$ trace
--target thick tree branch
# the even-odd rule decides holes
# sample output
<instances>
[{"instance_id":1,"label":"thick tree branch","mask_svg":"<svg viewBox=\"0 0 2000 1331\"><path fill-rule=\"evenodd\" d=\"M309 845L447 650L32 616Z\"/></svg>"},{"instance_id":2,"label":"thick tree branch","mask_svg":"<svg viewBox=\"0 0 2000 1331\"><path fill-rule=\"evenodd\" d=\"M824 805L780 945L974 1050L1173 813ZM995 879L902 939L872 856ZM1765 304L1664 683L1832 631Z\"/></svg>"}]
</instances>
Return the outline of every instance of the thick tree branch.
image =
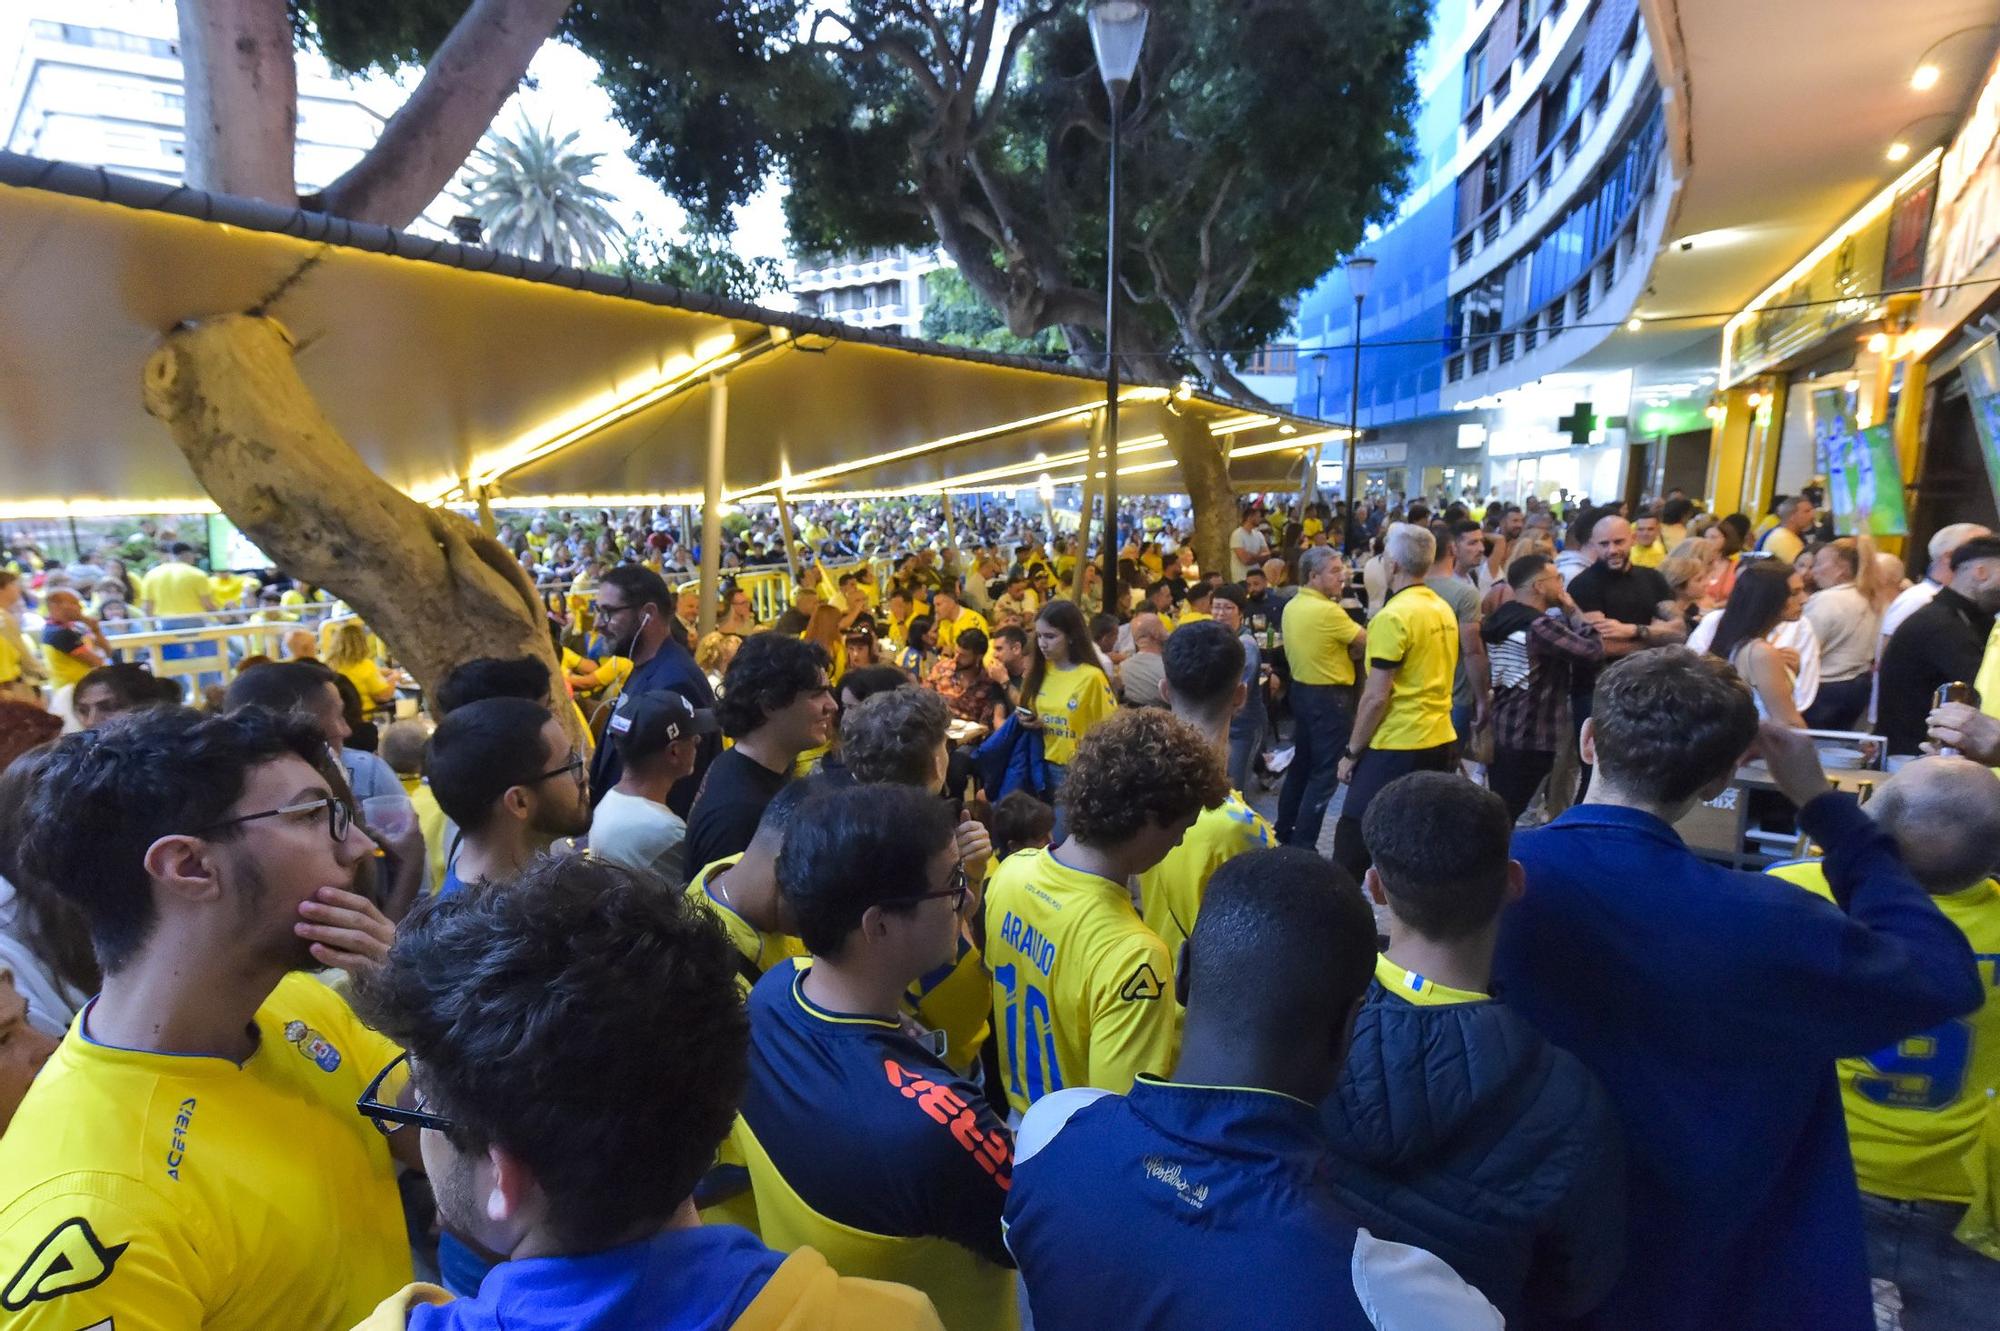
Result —
<instances>
[{"instance_id":1,"label":"thick tree branch","mask_svg":"<svg viewBox=\"0 0 2000 1331\"><path fill-rule=\"evenodd\" d=\"M396 227L407 226L448 184L472 152L567 9L570 0L473 0L426 66L422 81L388 122L373 149L307 205L344 218Z\"/></svg>"},{"instance_id":2,"label":"thick tree branch","mask_svg":"<svg viewBox=\"0 0 2000 1331\"><path fill-rule=\"evenodd\" d=\"M1059 8L1052 6L1025 14L1009 34L1000 59L992 89L983 108L978 111L973 120L970 137L975 144L990 132L1008 95L1012 71L1022 48L1035 29L1056 16Z\"/></svg>"},{"instance_id":3,"label":"thick tree branch","mask_svg":"<svg viewBox=\"0 0 2000 1331\"><path fill-rule=\"evenodd\" d=\"M182 0L178 12L185 85L185 158L188 183L199 188L289 205L296 197L294 170L297 88L293 35L284 0Z\"/></svg>"}]
</instances>

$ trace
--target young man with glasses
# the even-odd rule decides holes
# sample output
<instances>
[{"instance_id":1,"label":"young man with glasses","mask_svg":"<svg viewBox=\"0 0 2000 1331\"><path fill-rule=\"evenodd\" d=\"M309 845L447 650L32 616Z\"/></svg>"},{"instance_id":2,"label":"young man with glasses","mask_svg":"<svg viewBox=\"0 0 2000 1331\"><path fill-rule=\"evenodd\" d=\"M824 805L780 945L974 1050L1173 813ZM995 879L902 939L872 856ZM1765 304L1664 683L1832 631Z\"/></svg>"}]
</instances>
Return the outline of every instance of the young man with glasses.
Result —
<instances>
[{"instance_id":1,"label":"young man with glasses","mask_svg":"<svg viewBox=\"0 0 2000 1331\"><path fill-rule=\"evenodd\" d=\"M8 1331L74 1331L86 1327L341 1331L410 1277L409 1251L390 1144L352 1112L357 1096L398 1051L359 1021L338 994L304 972L327 966L363 973L386 957L394 929L368 901L342 889L375 846L354 821L324 739L305 721L253 708L219 717L159 708L59 742L42 761L16 827L22 869L73 903L87 923L105 978L33 1085L0 1144L0 1306ZM413 1142L400 1161L418 1167Z\"/></svg>"},{"instance_id":2,"label":"young man with glasses","mask_svg":"<svg viewBox=\"0 0 2000 1331\"><path fill-rule=\"evenodd\" d=\"M679 693L698 709L713 709L716 698L705 673L695 662L690 646L682 640L675 614L677 600L659 575L641 565L623 565L608 572L599 585L596 601L596 626L605 638L608 654L629 659L634 666L623 687L623 693L635 694L665 689ZM715 737L706 737L699 751L694 771L674 785L665 803L676 813L686 818L710 763L722 750ZM590 773L590 786L600 797L616 787L623 774L623 761L615 745L599 745Z\"/></svg>"},{"instance_id":3,"label":"young man with glasses","mask_svg":"<svg viewBox=\"0 0 2000 1331\"><path fill-rule=\"evenodd\" d=\"M830 790L810 798L790 825L778 862L779 886L811 959L790 959L770 969L752 990L750 1075L734 1140L749 1165L761 1234L777 1247L815 1245L848 1274L909 1283L929 1294L947 1326L972 1330L1015 1326L1013 1279L999 1224L1011 1173L1011 1136L976 1084L945 1064L941 1037L912 1033L899 1016L909 987L954 958L970 887L950 805L912 786L876 785Z\"/></svg>"},{"instance_id":4,"label":"young man with glasses","mask_svg":"<svg viewBox=\"0 0 2000 1331\"><path fill-rule=\"evenodd\" d=\"M698 1223L691 1194L729 1129L745 1079L746 1023L728 947L714 926L684 899L603 860L540 859L519 876L436 904L415 920L357 999L373 1021L408 1048L413 1092L404 1106L371 1092L352 1119L419 1142L445 1222L505 1259L460 1302L433 1286L408 1286L381 1304L360 1331L462 1331L498 1327L560 1327L568 1331L632 1331L637 1328L864 1327L881 1331L932 1331L940 1325L927 1300L912 1290L838 1276L816 1251L775 1252L740 1227Z\"/></svg>"},{"instance_id":5,"label":"young man with glasses","mask_svg":"<svg viewBox=\"0 0 2000 1331\"><path fill-rule=\"evenodd\" d=\"M432 736L426 765L431 789L442 811L459 829L458 845L447 850L447 867L438 895L452 895L473 884L512 877L556 838L583 834L590 827L591 811L587 796L587 759L573 748L568 732L546 707L523 699L501 697L465 704L450 713Z\"/></svg>"}]
</instances>

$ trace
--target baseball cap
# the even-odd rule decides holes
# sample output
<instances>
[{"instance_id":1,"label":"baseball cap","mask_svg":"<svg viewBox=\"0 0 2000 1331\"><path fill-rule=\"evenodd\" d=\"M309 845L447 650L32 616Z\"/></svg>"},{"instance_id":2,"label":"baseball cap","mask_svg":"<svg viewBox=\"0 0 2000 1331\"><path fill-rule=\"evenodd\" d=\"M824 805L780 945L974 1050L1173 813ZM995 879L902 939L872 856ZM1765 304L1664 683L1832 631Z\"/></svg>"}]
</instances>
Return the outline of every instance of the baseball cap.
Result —
<instances>
[{"instance_id":1,"label":"baseball cap","mask_svg":"<svg viewBox=\"0 0 2000 1331\"><path fill-rule=\"evenodd\" d=\"M623 745L636 745L642 750L652 750L686 736L712 734L721 728L713 711L695 708L680 692L662 689L623 695L607 725L608 733Z\"/></svg>"}]
</instances>

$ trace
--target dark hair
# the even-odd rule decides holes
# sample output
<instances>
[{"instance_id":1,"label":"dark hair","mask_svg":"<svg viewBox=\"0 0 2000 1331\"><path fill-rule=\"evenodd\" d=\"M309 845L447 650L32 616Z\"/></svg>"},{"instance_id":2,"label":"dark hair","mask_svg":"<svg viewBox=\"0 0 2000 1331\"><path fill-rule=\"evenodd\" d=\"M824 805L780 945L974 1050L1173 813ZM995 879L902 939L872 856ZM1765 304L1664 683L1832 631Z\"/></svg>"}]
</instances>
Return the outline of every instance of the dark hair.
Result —
<instances>
[{"instance_id":1,"label":"dark hair","mask_svg":"<svg viewBox=\"0 0 2000 1331\"><path fill-rule=\"evenodd\" d=\"M553 714L539 703L505 696L468 703L452 711L433 733L425 762L425 774L441 810L466 833L480 832L491 822L497 802L510 788L531 784L554 763L540 735Z\"/></svg>"},{"instance_id":2,"label":"dark hair","mask_svg":"<svg viewBox=\"0 0 2000 1331\"><path fill-rule=\"evenodd\" d=\"M1454 773L1416 771L1390 782L1369 806L1363 818L1363 838L1396 916L1426 939L1449 942L1473 935L1493 921L1505 900L1512 821L1502 798Z\"/></svg>"},{"instance_id":3,"label":"dark hair","mask_svg":"<svg viewBox=\"0 0 2000 1331\"><path fill-rule=\"evenodd\" d=\"M64 720L34 703L10 699L0 701L0 769L5 769L21 756L58 737L64 729Z\"/></svg>"},{"instance_id":4,"label":"dark hair","mask_svg":"<svg viewBox=\"0 0 2000 1331\"><path fill-rule=\"evenodd\" d=\"M1685 497L1667 499L1661 506L1659 512L1660 519L1664 524L1675 525L1685 524L1696 510L1692 501Z\"/></svg>"},{"instance_id":5,"label":"dark hair","mask_svg":"<svg viewBox=\"0 0 2000 1331\"><path fill-rule=\"evenodd\" d=\"M792 704L800 696L822 688L830 659L820 646L784 634L767 632L747 637L727 668L717 709L724 733L733 739L742 739L764 725L772 714Z\"/></svg>"},{"instance_id":6,"label":"dark hair","mask_svg":"<svg viewBox=\"0 0 2000 1331\"><path fill-rule=\"evenodd\" d=\"M868 697L847 711L840 724L841 756L848 771L862 784L888 783L929 789L933 780L935 754L945 744L950 716L942 697L932 691L907 685Z\"/></svg>"},{"instance_id":7,"label":"dark hair","mask_svg":"<svg viewBox=\"0 0 2000 1331\"><path fill-rule=\"evenodd\" d=\"M840 687L841 694L851 694L857 702L881 693L908 686L910 682L910 675L900 668L892 665L876 665L849 669L842 677Z\"/></svg>"},{"instance_id":8,"label":"dark hair","mask_svg":"<svg viewBox=\"0 0 2000 1331\"><path fill-rule=\"evenodd\" d=\"M1094 640L1108 633L1116 633L1121 626L1117 616L1109 612L1100 612L1090 619L1089 630Z\"/></svg>"},{"instance_id":9,"label":"dark hair","mask_svg":"<svg viewBox=\"0 0 2000 1331\"><path fill-rule=\"evenodd\" d=\"M1053 833L1054 811L1049 805L1024 790L1016 789L1000 799L992 808L990 827L995 856L1002 859L1032 842L1046 841Z\"/></svg>"},{"instance_id":10,"label":"dark hair","mask_svg":"<svg viewBox=\"0 0 2000 1331\"><path fill-rule=\"evenodd\" d=\"M88 922L76 903L25 871L19 857L22 810L39 782L42 766L53 749L31 748L0 769L0 872L16 889L16 915L12 927L34 957L46 964L57 977L80 993L94 994L101 988L103 976L93 950ZM30 704L4 703L0 707L30 710L52 722L59 734L61 720Z\"/></svg>"},{"instance_id":11,"label":"dark hair","mask_svg":"<svg viewBox=\"0 0 2000 1331\"><path fill-rule=\"evenodd\" d=\"M976 657L983 657L989 646L989 640L985 632L976 627L960 630L955 641L956 650L972 652Z\"/></svg>"},{"instance_id":12,"label":"dark hair","mask_svg":"<svg viewBox=\"0 0 2000 1331\"><path fill-rule=\"evenodd\" d=\"M1608 510L1603 510L1593 507L1585 507L1577 512L1572 518L1565 531L1565 547L1571 549L1580 548L1592 541L1595 527L1604 517L1614 515Z\"/></svg>"},{"instance_id":13,"label":"dark hair","mask_svg":"<svg viewBox=\"0 0 2000 1331\"><path fill-rule=\"evenodd\" d=\"M954 824L950 805L908 785L835 788L815 791L789 829L777 861L777 882L794 918L799 938L814 955L837 958L868 908L896 901L914 906L913 898L931 890L927 860L953 844Z\"/></svg>"},{"instance_id":14,"label":"dark hair","mask_svg":"<svg viewBox=\"0 0 2000 1331\"><path fill-rule=\"evenodd\" d=\"M1552 562L1547 556L1539 554L1528 554L1510 561L1505 574L1509 587L1518 592L1527 590Z\"/></svg>"},{"instance_id":15,"label":"dark hair","mask_svg":"<svg viewBox=\"0 0 2000 1331\"><path fill-rule=\"evenodd\" d=\"M1791 595L1790 580L1794 575L1793 566L1771 559L1756 559L1740 561L1736 579L1717 625L1709 653L1726 661L1741 643L1761 638L1781 621L1784 609Z\"/></svg>"},{"instance_id":16,"label":"dark hair","mask_svg":"<svg viewBox=\"0 0 2000 1331\"><path fill-rule=\"evenodd\" d=\"M1079 742L1057 799L1066 812L1068 831L1087 844L1109 847L1129 840L1152 824L1171 825L1220 805L1229 795L1224 766L1205 736L1161 708L1122 709L1089 731Z\"/></svg>"},{"instance_id":17,"label":"dark hair","mask_svg":"<svg viewBox=\"0 0 2000 1331\"><path fill-rule=\"evenodd\" d=\"M1362 996L1373 978L1377 946L1374 915L1346 871L1306 848L1285 847L1247 852L1228 860L1211 876L1199 915L1186 945L1188 1008L1191 1019L1223 1022L1253 1044L1268 1047L1330 1031Z\"/></svg>"},{"instance_id":18,"label":"dark hair","mask_svg":"<svg viewBox=\"0 0 2000 1331\"><path fill-rule=\"evenodd\" d=\"M1247 655L1238 636L1214 621L1199 621L1178 627L1166 640L1163 656L1164 675L1175 699L1197 712L1208 713L1227 703L1243 678Z\"/></svg>"},{"instance_id":19,"label":"dark hair","mask_svg":"<svg viewBox=\"0 0 2000 1331\"><path fill-rule=\"evenodd\" d=\"M655 605L663 617L672 618L678 599L660 575L641 563L620 565L606 572L600 581L600 586L618 589L629 605L636 606Z\"/></svg>"},{"instance_id":20,"label":"dark hair","mask_svg":"<svg viewBox=\"0 0 2000 1331\"><path fill-rule=\"evenodd\" d=\"M800 780L787 780L764 807L752 836L752 844L781 840L789 825L793 815L809 798L827 786L827 780L816 776Z\"/></svg>"},{"instance_id":21,"label":"dark hair","mask_svg":"<svg viewBox=\"0 0 2000 1331\"><path fill-rule=\"evenodd\" d=\"M533 655L511 658L482 657L464 662L449 670L432 693L431 710L440 718L469 703L497 697L515 698L545 704L552 699L550 672L545 662Z\"/></svg>"},{"instance_id":22,"label":"dark hair","mask_svg":"<svg viewBox=\"0 0 2000 1331\"><path fill-rule=\"evenodd\" d=\"M448 1136L460 1153L476 1154L496 1144L525 1163L548 1200L550 1226L568 1246L598 1248L641 1226L662 1224L691 1194L733 1121L747 1072L748 1022L736 986L735 952L707 911L606 860L570 856L539 859L515 878L447 898L431 898L400 925L386 965L357 985L356 1005L365 1020L411 1053L424 1097L456 1127Z\"/></svg>"},{"instance_id":23,"label":"dark hair","mask_svg":"<svg viewBox=\"0 0 2000 1331\"><path fill-rule=\"evenodd\" d=\"M187 542L175 542L170 549L170 554L177 556L183 554L195 554L194 547Z\"/></svg>"},{"instance_id":24,"label":"dark hair","mask_svg":"<svg viewBox=\"0 0 2000 1331\"><path fill-rule=\"evenodd\" d=\"M1172 584L1165 577L1153 581L1146 586L1145 595L1149 600L1156 591L1165 590L1172 594Z\"/></svg>"},{"instance_id":25,"label":"dark hair","mask_svg":"<svg viewBox=\"0 0 2000 1331\"><path fill-rule=\"evenodd\" d=\"M287 661L266 663L241 672L231 683L225 695L225 710L232 713L254 705L279 713L311 711L317 703L325 686L333 683L337 677L331 669L316 661Z\"/></svg>"},{"instance_id":26,"label":"dark hair","mask_svg":"<svg viewBox=\"0 0 2000 1331\"><path fill-rule=\"evenodd\" d=\"M1597 766L1624 791L1653 802L1671 805L1688 799L1717 778L1730 772L1757 735L1757 712L1749 685L1723 661L1676 646L1636 653L1601 672L1595 688L1592 711Z\"/></svg>"},{"instance_id":27,"label":"dark hair","mask_svg":"<svg viewBox=\"0 0 2000 1331\"><path fill-rule=\"evenodd\" d=\"M1061 632L1066 644L1072 667L1086 666L1102 673L1095 644L1091 638L1081 612L1073 603L1062 599L1055 599L1042 606L1036 617L1036 623L1046 622ZM1024 678L1021 694L1023 704L1031 707L1046 676L1048 667L1038 636L1033 639L1031 662Z\"/></svg>"},{"instance_id":28,"label":"dark hair","mask_svg":"<svg viewBox=\"0 0 2000 1331\"><path fill-rule=\"evenodd\" d=\"M250 706L222 716L205 716L188 709L162 707L134 712L100 729L65 737L37 759L36 778L22 801L15 827L17 861L25 876L46 885L77 907L86 920L100 966L109 974L122 969L147 941L158 917L143 856L154 841L169 835L197 835L218 843L240 836L243 825L215 828L241 796L252 769L291 755L308 762L339 792L344 791L326 743L314 725L290 714Z\"/></svg>"},{"instance_id":29,"label":"dark hair","mask_svg":"<svg viewBox=\"0 0 2000 1331\"><path fill-rule=\"evenodd\" d=\"M1955 572L1966 564L1980 560L2000 559L2000 536L1983 536L1969 539L1958 546L1951 555L1951 567Z\"/></svg>"},{"instance_id":30,"label":"dark hair","mask_svg":"<svg viewBox=\"0 0 2000 1331\"><path fill-rule=\"evenodd\" d=\"M117 714L153 705L181 703L182 697L180 685L173 680L157 678L142 666L134 663L114 663L93 668L78 681L72 693L72 698L80 697L87 688L103 688L109 690L113 697Z\"/></svg>"},{"instance_id":31,"label":"dark hair","mask_svg":"<svg viewBox=\"0 0 2000 1331\"><path fill-rule=\"evenodd\" d=\"M1723 516L1717 524L1735 537L1739 550L1747 543L1752 524L1747 516L1739 512Z\"/></svg>"},{"instance_id":32,"label":"dark hair","mask_svg":"<svg viewBox=\"0 0 2000 1331\"><path fill-rule=\"evenodd\" d=\"M1017 625L1007 624L995 629L992 636L994 642L1010 642L1018 649L1025 650L1028 644L1028 636L1025 630Z\"/></svg>"}]
</instances>

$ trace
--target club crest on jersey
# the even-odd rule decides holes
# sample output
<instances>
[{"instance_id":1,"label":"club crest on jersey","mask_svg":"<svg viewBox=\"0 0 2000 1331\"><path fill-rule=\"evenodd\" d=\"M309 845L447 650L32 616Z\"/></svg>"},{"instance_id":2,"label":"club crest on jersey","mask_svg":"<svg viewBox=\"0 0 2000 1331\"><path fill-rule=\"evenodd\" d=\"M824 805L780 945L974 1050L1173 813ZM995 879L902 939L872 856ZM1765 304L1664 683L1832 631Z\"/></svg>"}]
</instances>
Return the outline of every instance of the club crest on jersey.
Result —
<instances>
[{"instance_id":1,"label":"club crest on jersey","mask_svg":"<svg viewBox=\"0 0 2000 1331\"><path fill-rule=\"evenodd\" d=\"M1138 1001L1157 1000L1164 992L1164 986L1149 962L1142 962L1120 989L1120 997L1127 1001Z\"/></svg>"},{"instance_id":2,"label":"club crest on jersey","mask_svg":"<svg viewBox=\"0 0 2000 1331\"><path fill-rule=\"evenodd\" d=\"M65 1220L43 1239L0 1291L0 1308L17 1313L32 1304L91 1289L105 1281L130 1243L107 1246L100 1241L85 1218L78 1216Z\"/></svg>"},{"instance_id":3,"label":"club crest on jersey","mask_svg":"<svg viewBox=\"0 0 2000 1331\"><path fill-rule=\"evenodd\" d=\"M306 1057L312 1060L322 1071L331 1073L340 1066L342 1056L339 1051L317 1032L301 1021L293 1020L286 1025L283 1032L286 1040L293 1045Z\"/></svg>"},{"instance_id":4,"label":"club crest on jersey","mask_svg":"<svg viewBox=\"0 0 2000 1331\"><path fill-rule=\"evenodd\" d=\"M1067 702L1067 709L1072 712L1076 711L1080 702L1080 695L1073 695Z\"/></svg>"}]
</instances>

